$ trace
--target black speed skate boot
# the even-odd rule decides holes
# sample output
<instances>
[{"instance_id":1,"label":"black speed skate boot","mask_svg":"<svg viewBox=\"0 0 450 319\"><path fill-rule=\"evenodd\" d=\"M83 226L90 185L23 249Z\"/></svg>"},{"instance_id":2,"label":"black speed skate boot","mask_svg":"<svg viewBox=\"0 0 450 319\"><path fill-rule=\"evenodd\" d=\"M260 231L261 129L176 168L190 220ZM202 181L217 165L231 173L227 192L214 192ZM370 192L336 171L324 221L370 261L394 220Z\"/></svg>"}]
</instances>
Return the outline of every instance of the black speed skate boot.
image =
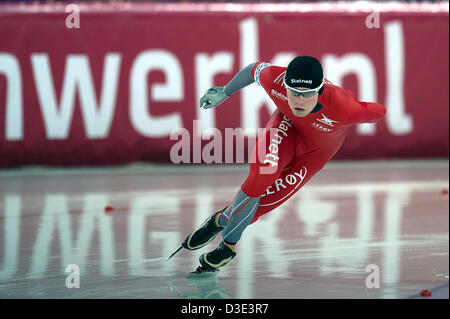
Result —
<instances>
[{"instance_id":1,"label":"black speed skate boot","mask_svg":"<svg viewBox=\"0 0 450 319\"><path fill-rule=\"evenodd\" d=\"M219 212L217 212L204 221L202 225L200 225L197 229L190 233L181 245L184 248L190 250L195 250L199 249L203 247L213 240L216 236L223 228L216 225L215 220L216 216L224 211L229 206L227 206Z\"/></svg>"},{"instance_id":2,"label":"black speed skate boot","mask_svg":"<svg viewBox=\"0 0 450 319\"><path fill-rule=\"evenodd\" d=\"M205 253L199 257L199 259L201 266L197 268L197 272L213 272L218 271L220 267L224 266L236 256L236 253L230 248L222 241L218 247L214 250L208 253Z\"/></svg>"}]
</instances>

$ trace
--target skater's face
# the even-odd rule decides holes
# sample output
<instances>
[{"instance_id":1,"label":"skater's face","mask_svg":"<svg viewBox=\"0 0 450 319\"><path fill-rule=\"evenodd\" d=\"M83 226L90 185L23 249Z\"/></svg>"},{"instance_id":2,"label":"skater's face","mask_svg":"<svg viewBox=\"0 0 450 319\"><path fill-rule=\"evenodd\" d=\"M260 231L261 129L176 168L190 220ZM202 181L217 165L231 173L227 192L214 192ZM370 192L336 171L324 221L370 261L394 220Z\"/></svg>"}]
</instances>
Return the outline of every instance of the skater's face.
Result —
<instances>
[{"instance_id":1,"label":"skater's face","mask_svg":"<svg viewBox=\"0 0 450 319\"><path fill-rule=\"evenodd\" d=\"M294 115L298 117L304 117L308 115L315 107L317 105L319 94L317 93L309 97L305 97L301 95L295 96L288 88L287 93L288 103ZM294 89L301 91L310 91L311 89L301 87L297 87Z\"/></svg>"}]
</instances>

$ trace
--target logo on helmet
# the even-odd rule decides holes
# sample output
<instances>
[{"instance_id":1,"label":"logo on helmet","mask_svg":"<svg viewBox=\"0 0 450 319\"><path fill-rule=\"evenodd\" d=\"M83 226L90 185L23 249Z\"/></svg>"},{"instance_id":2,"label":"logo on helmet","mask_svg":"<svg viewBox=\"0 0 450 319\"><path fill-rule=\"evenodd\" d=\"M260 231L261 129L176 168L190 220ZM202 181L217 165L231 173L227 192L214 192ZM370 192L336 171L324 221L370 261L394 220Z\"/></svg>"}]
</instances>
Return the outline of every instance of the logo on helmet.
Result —
<instances>
[{"instance_id":1,"label":"logo on helmet","mask_svg":"<svg viewBox=\"0 0 450 319\"><path fill-rule=\"evenodd\" d=\"M291 84L296 83L301 83L312 84L312 80L295 79L294 79L291 79Z\"/></svg>"}]
</instances>

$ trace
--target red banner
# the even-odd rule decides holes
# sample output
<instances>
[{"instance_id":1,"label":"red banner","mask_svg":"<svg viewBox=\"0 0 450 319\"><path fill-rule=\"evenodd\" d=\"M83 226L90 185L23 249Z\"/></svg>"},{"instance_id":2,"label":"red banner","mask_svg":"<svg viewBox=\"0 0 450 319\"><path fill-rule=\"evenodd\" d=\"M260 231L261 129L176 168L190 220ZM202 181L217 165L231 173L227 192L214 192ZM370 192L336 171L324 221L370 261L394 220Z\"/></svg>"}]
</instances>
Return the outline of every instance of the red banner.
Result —
<instances>
[{"instance_id":1,"label":"red banner","mask_svg":"<svg viewBox=\"0 0 450 319\"><path fill-rule=\"evenodd\" d=\"M127 163L134 161L174 161L171 148L185 136L190 140L188 156L191 162L206 162L201 151L213 141L223 150L215 162L237 161L238 145L236 141L243 134L247 134L245 146L252 145L255 129L264 127L274 107L261 88L253 85L241 90L216 109L201 110L197 103L206 89L214 85L225 85L241 68L255 61L265 61L284 66L296 55L313 55L322 62L326 77L336 84L351 89L361 101L376 101L387 106L386 118L375 124L355 126L334 159L425 158L448 157L449 145L449 35L448 4L377 4L327 3L323 4L165 4L0 5L0 168L29 164L62 165L101 165ZM220 141L207 135L201 136L201 131L222 136ZM237 129L228 140L226 128Z\"/></svg>"}]
</instances>

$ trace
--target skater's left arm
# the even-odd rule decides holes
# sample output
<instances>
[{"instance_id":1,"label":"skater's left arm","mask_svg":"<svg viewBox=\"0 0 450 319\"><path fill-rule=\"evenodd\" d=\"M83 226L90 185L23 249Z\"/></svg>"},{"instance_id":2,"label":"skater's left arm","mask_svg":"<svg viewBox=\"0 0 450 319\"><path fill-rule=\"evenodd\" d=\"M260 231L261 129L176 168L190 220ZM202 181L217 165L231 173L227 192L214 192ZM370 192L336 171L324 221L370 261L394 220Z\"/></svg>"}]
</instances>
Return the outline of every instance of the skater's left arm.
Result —
<instances>
[{"instance_id":1,"label":"skater's left arm","mask_svg":"<svg viewBox=\"0 0 450 319\"><path fill-rule=\"evenodd\" d=\"M359 119L359 123L374 123L380 120L385 116L386 110L386 109L382 104L369 102L358 102L361 106L361 114Z\"/></svg>"},{"instance_id":2,"label":"skater's left arm","mask_svg":"<svg viewBox=\"0 0 450 319\"><path fill-rule=\"evenodd\" d=\"M350 109L351 111L350 116L350 122L357 124L358 123L374 123L380 120L384 117L386 112L386 108L382 104L370 102L364 102L358 101L352 93L351 96L348 100L351 105Z\"/></svg>"}]
</instances>

